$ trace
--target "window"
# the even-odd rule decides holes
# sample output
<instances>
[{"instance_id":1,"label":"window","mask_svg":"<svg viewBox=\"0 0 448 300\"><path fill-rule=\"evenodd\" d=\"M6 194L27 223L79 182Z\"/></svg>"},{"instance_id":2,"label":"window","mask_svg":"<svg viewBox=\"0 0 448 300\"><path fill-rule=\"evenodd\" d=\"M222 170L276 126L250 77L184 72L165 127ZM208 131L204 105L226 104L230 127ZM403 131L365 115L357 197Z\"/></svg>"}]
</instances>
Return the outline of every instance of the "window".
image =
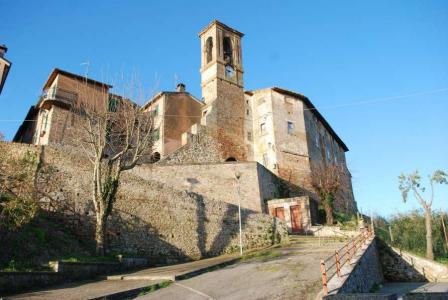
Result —
<instances>
[{"instance_id":1,"label":"window","mask_svg":"<svg viewBox=\"0 0 448 300\"><path fill-rule=\"evenodd\" d=\"M287 130L288 134L293 134L294 130L294 123L290 121L287 121Z\"/></svg>"},{"instance_id":2,"label":"window","mask_svg":"<svg viewBox=\"0 0 448 300\"><path fill-rule=\"evenodd\" d=\"M204 111L203 111L202 115L203 117L206 116L207 112L207 110L206 110Z\"/></svg>"},{"instance_id":3,"label":"window","mask_svg":"<svg viewBox=\"0 0 448 300\"><path fill-rule=\"evenodd\" d=\"M336 142L333 144L334 160L337 164L338 162L338 146Z\"/></svg>"},{"instance_id":4,"label":"window","mask_svg":"<svg viewBox=\"0 0 448 300\"><path fill-rule=\"evenodd\" d=\"M156 129L154 129L152 133L153 142L154 141L158 141L160 138L160 129L158 128Z\"/></svg>"},{"instance_id":5,"label":"window","mask_svg":"<svg viewBox=\"0 0 448 300\"><path fill-rule=\"evenodd\" d=\"M154 106L156 107L151 111L151 116L154 117L158 116L159 112L159 105Z\"/></svg>"},{"instance_id":6,"label":"window","mask_svg":"<svg viewBox=\"0 0 448 300\"><path fill-rule=\"evenodd\" d=\"M229 64L233 63L232 62L232 43L230 37L224 37L223 42L223 52L224 56L223 57L225 62Z\"/></svg>"},{"instance_id":7,"label":"window","mask_svg":"<svg viewBox=\"0 0 448 300\"><path fill-rule=\"evenodd\" d=\"M331 160L331 156L329 147L327 145L326 150L327 160L330 161Z\"/></svg>"},{"instance_id":8,"label":"window","mask_svg":"<svg viewBox=\"0 0 448 300\"><path fill-rule=\"evenodd\" d=\"M315 137L315 145L318 149L320 145L319 141L320 137L318 132L316 132Z\"/></svg>"},{"instance_id":9,"label":"window","mask_svg":"<svg viewBox=\"0 0 448 300\"><path fill-rule=\"evenodd\" d=\"M206 54L206 63L208 63L212 60L213 54L212 55L213 45L213 41L212 37L208 37L206 41L206 50L205 48Z\"/></svg>"},{"instance_id":10,"label":"window","mask_svg":"<svg viewBox=\"0 0 448 300\"><path fill-rule=\"evenodd\" d=\"M249 113L249 109L246 109L246 115L249 115L250 111Z\"/></svg>"},{"instance_id":11,"label":"window","mask_svg":"<svg viewBox=\"0 0 448 300\"><path fill-rule=\"evenodd\" d=\"M263 135L266 131L266 124L265 123L261 123L260 126L261 135L262 133Z\"/></svg>"},{"instance_id":12,"label":"window","mask_svg":"<svg viewBox=\"0 0 448 300\"><path fill-rule=\"evenodd\" d=\"M248 141L252 141L252 133L251 132L247 132L247 139Z\"/></svg>"},{"instance_id":13,"label":"window","mask_svg":"<svg viewBox=\"0 0 448 300\"><path fill-rule=\"evenodd\" d=\"M108 111L111 112L115 112L117 111L118 101L116 98L110 97L108 103Z\"/></svg>"}]
</instances>

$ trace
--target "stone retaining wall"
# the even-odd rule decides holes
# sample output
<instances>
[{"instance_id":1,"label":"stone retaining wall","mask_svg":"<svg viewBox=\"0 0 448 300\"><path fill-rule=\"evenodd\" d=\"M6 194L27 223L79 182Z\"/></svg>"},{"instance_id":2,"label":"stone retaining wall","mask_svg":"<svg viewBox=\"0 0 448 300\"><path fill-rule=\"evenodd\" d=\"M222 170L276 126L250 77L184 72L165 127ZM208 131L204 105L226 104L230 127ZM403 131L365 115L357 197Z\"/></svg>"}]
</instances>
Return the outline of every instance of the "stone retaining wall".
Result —
<instances>
[{"instance_id":1,"label":"stone retaining wall","mask_svg":"<svg viewBox=\"0 0 448 300\"><path fill-rule=\"evenodd\" d=\"M0 272L0 296L18 291L30 290L30 289L57 284L65 281L66 277L62 274L53 272Z\"/></svg>"},{"instance_id":2,"label":"stone retaining wall","mask_svg":"<svg viewBox=\"0 0 448 300\"><path fill-rule=\"evenodd\" d=\"M238 247L238 206L204 196L199 193L175 190L160 183L136 175L131 172L124 172L112 215L107 236L111 249L121 253L148 257L152 263L169 263L216 255L235 251ZM39 159L34 182L28 182L35 187L36 197L43 208L51 214L61 217L61 221L70 226L87 241L93 238L94 215L90 192L91 165L85 158L81 150L67 147L48 146L42 147L10 143L0 143L0 153L14 160L25 152L34 153ZM274 218L245 208L242 212L243 242L246 249L265 246L288 239L285 225Z\"/></svg>"},{"instance_id":3,"label":"stone retaining wall","mask_svg":"<svg viewBox=\"0 0 448 300\"><path fill-rule=\"evenodd\" d=\"M436 262L396 248L391 247L382 241L378 241L378 247L384 276L387 281L392 282L448 282L448 266Z\"/></svg>"}]
</instances>

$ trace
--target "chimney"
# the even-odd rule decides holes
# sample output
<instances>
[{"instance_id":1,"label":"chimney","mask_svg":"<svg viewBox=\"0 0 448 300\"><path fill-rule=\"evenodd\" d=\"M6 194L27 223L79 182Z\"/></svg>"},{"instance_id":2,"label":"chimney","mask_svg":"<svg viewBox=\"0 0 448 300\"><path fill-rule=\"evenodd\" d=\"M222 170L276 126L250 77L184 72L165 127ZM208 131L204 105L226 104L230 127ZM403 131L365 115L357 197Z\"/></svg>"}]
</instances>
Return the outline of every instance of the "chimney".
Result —
<instances>
[{"instance_id":1,"label":"chimney","mask_svg":"<svg viewBox=\"0 0 448 300\"><path fill-rule=\"evenodd\" d=\"M181 83L179 83L178 85L177 83L176 90L178 92L185 92L185 88L186 88L185 84Z\"/></svg>"},{"instance_id":2,"label":"chimney","mask_svg":"<svg viewBox=\"0 0 448 300\"><path fill-rule=\"evenodd\" d=\"M0 58L1 56L2 58L7 51L7 47L3 44L2 46L0 43Z\"/></svg>"}]
</instances>

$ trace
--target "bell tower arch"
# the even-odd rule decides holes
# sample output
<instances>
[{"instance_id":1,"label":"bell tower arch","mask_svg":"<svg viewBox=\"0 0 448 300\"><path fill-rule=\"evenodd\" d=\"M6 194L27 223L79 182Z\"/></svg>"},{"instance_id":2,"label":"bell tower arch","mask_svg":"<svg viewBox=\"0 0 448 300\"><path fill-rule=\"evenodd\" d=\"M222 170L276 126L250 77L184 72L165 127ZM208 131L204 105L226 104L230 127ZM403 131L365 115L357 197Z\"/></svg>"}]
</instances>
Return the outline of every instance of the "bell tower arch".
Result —
<instances>
[{"instance_id":1,"label":"bell tower arch","mask_svg":"<svg viewBox=\"0 0 448 300\"><path fill-rule=\"evenodd\" d=\"M244 129L245 107L243 84L243 68L242 59L241 40L244 34L216 20L210 23L207 27L200 32L199 36L201 43L201 80L202 96L205 103L202 116L201 124L218 133L221 145L225 147L227 157L234 157L238 160L244 160L246 156L244 149Z\"/></svg>"}]
</instances>

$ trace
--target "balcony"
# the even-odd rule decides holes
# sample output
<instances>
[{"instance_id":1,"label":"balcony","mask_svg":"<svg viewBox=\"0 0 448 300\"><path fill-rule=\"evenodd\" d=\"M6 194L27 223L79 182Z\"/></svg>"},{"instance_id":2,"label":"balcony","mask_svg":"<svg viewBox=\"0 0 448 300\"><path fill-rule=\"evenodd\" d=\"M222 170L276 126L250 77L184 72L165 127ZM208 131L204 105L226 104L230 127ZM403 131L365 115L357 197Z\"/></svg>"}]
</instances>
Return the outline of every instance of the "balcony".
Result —
<instances>
[{"instance_id":1,"label":"balcony","mask_svg":"<svg viewBox=\"0 0 448 300\"><path fill-rule=\"evenodd\" d=\"M77 99L78 98L78 94L71 91L65 90L57 87L53 87L44 91L42 94L39 102L42 103L48 101L55 101L69 105L73 104Z\"/></svg>"}]
</instances>

